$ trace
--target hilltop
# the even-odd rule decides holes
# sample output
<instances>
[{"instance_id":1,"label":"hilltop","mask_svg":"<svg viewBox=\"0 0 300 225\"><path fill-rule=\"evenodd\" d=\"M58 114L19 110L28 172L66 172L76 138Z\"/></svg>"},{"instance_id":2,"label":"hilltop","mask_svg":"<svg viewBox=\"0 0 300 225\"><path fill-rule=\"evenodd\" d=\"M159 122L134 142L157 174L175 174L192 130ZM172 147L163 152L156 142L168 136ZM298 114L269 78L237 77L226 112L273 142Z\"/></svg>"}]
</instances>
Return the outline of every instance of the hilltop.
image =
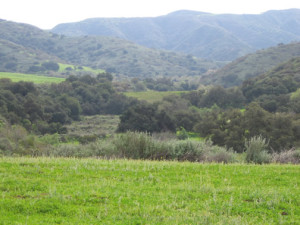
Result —
<instances>
[{"instance_id":1,"label":"hilltop","mask_svg":"<svg viewBox=\"0 0 300 225\"><path fill-rule=\"evenodd\" d=\"M171 13L167 15L151 18L91 18L80 22L60 24L53 28L51 32L72 36L81 36L88 35L97 36L102 35L116 37L132 41L150 48L163 49L191 54L196 56L213 60L224 61L231 61L246 54L263 48L267 48L282 43L286 44L292 41L300 40L300 9L270 11L257 15L214 14L202 12L183 10Z\"/></svg>"}]
</instances>

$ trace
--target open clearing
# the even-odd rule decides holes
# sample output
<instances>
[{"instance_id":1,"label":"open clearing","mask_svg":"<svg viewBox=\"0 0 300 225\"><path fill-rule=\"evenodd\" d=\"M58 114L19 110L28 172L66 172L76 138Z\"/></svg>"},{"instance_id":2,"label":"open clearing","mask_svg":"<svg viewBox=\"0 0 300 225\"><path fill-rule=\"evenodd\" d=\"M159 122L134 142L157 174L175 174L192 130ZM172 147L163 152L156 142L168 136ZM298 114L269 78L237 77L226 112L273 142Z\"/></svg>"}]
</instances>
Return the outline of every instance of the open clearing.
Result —
<instances>
[{"instance_id":1,"label":"open clearing","mask_svg":"<svg viewBox=\"0 0 300 225\"><path fill-rule=\"evenodd\" d=\"M1 157L0 162L0 213L1 217L0 224L300 224L300 167L291 165L276 165L206 164L190 163L120 160L49 158L11 158Z\"/></svg>"},{"instance_id":2,"label":"open clearing","mask_svg":"<svg viewBox=\"0 0 300 225\"><path fill-rule=\"evenodd\" d=\"M15 82L23 81L37 83L59 83L64 81L65 79L66 78L50 77L40 75L26 74L18 73L0 72L0 79L3 78L8 78Z\"/></svg>"},{"instance_id":3,"label":"open clearing","mask_svg":"<svg viewBox=\"0 0 300 225\"><path fill-rule=\"evenodd\" d=\"M143 100L151 103L155 102L160 101L165 97L172 95L179 95L183 93L185 93L188 91L147 91L143 92L124 92L123 95L124 93L127 97L131 97L136 98L139 100Z\"/></svg>"}]
</instances>

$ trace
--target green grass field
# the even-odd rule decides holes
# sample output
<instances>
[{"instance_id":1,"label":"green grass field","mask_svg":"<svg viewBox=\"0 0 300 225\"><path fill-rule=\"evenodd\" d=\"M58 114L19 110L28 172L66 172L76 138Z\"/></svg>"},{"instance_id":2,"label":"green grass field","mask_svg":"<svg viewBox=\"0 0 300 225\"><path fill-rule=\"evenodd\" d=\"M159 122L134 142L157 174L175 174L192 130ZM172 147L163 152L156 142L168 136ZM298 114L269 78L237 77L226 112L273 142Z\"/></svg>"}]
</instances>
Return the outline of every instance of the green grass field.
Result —
<instances>
[{"instance_id":1,"label":"green grass field","mask_svg":"<svg viewBox=\"0 0 300 225\"><path fill-rule=\"evenodd\" d=\"M181 95L179 94L186 92L184 91L168 91L164 92L154 91L147 91L145 92L124 92L124 93L127 97L131 97L136 98L139 100L144 100L151 103L162 100L164 97L172 95Z\"/></svg>"},{"instance_id":2,"label":"green grass field","mask_svg":"<svg viewBox=\"0 0 300 225\"><path fill-rule=\"evenodd\" d=\"M14 82L23 81L37 83L59 83L64 81L65 79L66 78L50 77L40 75L26 74L18 73L0 72L0 79L3 78L8 78L12 80Z\"/></svg>"},{"instance_id":3,"label":"green grass field","mask_svg":"<svg viewBox=\"0 0 300 225\"><path fill-rule=\"evenodd\" d=\"M80 70L78 66L76 66L69 64L65 64L59 63L59 72L65 72L67 68L70 68L75 71L84 71L96 73L104 73L105 71L106 70L97 69L93 69L89 67L83 66L82 65Z\"/></svg>"},{"instance_id":4,"label":"green grass field","mask_svg":"<svg viewBox=\"0 0 300 225\"><path fill-rule=\"evenodd\" d=\"M0 224L300 224L300 167L291 165L272 165L208 164L168 162L117 160L83 159L51 158L11 158L1 157L0 162L0 213L1 217Z\"/></svg>"}]
</instances>

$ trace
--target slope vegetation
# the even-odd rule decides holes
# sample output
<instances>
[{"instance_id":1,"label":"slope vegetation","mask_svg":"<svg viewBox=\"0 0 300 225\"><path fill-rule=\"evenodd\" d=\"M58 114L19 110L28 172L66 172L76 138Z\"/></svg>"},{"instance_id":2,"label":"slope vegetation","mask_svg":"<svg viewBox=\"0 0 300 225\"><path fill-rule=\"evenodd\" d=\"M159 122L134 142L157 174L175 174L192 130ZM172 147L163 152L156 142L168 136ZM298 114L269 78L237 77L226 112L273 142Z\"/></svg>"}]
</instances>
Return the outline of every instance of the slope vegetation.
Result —
<instances>
[{"instance_id":1,"label":"slope vegetation","mask_svg":"<svg viewBox=\"0 0 300 225\"><path fill-rule=\"evenodd\" d=\"M300 57L292 59L285 63L279 65L273 69L261 75L254 78L248 80L244 82L242 87L245 97L249 100L258 99L266 101L268 97L274 101L278 96L282 96L286 95L290 96L290 94L297 91L300 87ZM294 99L290 99L295 101L295 98L300 98L294 93ZM281 106L285 105L282 102Z\"/></svg>"},{"instance_id":2,"label":"slope vegetation","mask_svg":"<svg viewBox=\"0 0 300 225\"><path fill-rule=\"evenodd\" d=\"M249 78L253 78L270 70L277 65L287 61L294 57L300 56L300 42L285 45L281 45L263 50L260 50L252 54L249 54L236 60L219 70L204 77L203 76L202 83L207 84L221 85L227 87L240 85L244 81Z\"/></svg>"},{"instance_id":3,"label":"slope vegetation","mask_svg":"<svg viewBox=\"0 0 300 225\"><path fill-rule=\"evenodd\" d=\"M148 47L182 52L209 59L223 61L230 61L246 54L262 48L270 47L282 43L288 43L296 40L300 40L300 9L289 9L291 10L271 11L257 15L238 15L224 14L218 15L207 13L192 11L179 11L163 16L152 18L94 18L74 23L60 24L52 29L53 32L70 36L99 35L111 36L129 40Z\"/></svg>"},{"instance_id":4,"label":"slope vegetation","mask_svg":"<svg viewBox=\"0 0 300 225\"><path fill-rule=\"evenodd\" d=\"M199 75L204 73L210 69L217 68L217 64L207 60L200 59L187 55L170 52L151 49L137 45L131 42L109 37L67 37L60 35L50 33L29 25L4 21L0 21L0 43L1 57L6 60L0 67L1 71L18 72L26 72L28 65L37 64L44 60L49 60L59 62L91 67L94 69L103 69L107 71L127 76L135 77L172 76ZM24 67L18 65L24 64Z\"/></svg>"}]
</instances>

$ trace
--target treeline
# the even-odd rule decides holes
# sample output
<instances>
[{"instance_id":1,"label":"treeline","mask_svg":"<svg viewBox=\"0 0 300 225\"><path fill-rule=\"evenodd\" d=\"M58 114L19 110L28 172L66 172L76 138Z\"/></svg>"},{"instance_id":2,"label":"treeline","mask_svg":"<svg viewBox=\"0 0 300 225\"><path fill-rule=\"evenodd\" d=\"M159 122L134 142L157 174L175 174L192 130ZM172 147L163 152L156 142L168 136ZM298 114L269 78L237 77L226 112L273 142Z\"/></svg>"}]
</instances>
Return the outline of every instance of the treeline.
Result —
<instances>
[{"instance_id":1,"label":"treeline","mask_svg":"<svg viewBox=\"0 0 300 225\"><path fill-rule=\"evenodd\" d=\"M120 115L120 121L117 132L135 131L152 133L169 132L175 133L180 130L183 134L181 138L188 137L191 132L198 134L202 138L209 139L216 145L232 149L237 152L245 152L245 142L253 137L261 136L267 140L269 151L278 152L300 146L300 112L299 108L300 98L300 58L296 58L288 63L279 66L269 73L250 80L245 81L241 87L225 88L218 86L202 88L196 91L186 92L180 95L168 96L161 101L152 104L129 98L117 92L112 84L112 76L107 72L94 77L88 75L80 76L71 76L64 82L58 84L44 85L34 85L33 83L23 82L14 83L7 79L0 80L0 115L11 125L16 124L26 128L27 132L36 134L67 133L65 126L75 120L80 120L81 115L113 114Z\"/></svg>"},{"instance_id":2,"label":"treeline","mask_svg":"<svg viewBox=\"0 0 300 225\"><path fill-rule=\"evenodd\" d=\"M116 92L112 86L112 75L104 73L94 77L87 75L79 77L71 76L64 82L57 84L51 84L35 85L30 82L19 82L15 83L8 79L0 79L0 115L11 125L17 124L25 127L28 131L40 134L53 133L66 133L64 125L70 123L75 120L79 120L81 115L112 114L120 114L136 100L129 99L123 95Z\"/></svg>"},{"instance_id":3,"label":"treeline","mask_svg":"<svg viewBox=\"0 0 300 225\"><path fill-rule=\"evenodd\" d=\"M137 78L133 78L130 80L123 80L115 81L113 84L116 90L123 92L131 91L137 92L141 92L149 90L164 92L167 91L186 91L197 90L200 85L201 87L201 84L200 79L196 79L195 77L177 77L175 78L161 77L159 78L147 78L143 79Z\"/></svg>"}]
</instances>

